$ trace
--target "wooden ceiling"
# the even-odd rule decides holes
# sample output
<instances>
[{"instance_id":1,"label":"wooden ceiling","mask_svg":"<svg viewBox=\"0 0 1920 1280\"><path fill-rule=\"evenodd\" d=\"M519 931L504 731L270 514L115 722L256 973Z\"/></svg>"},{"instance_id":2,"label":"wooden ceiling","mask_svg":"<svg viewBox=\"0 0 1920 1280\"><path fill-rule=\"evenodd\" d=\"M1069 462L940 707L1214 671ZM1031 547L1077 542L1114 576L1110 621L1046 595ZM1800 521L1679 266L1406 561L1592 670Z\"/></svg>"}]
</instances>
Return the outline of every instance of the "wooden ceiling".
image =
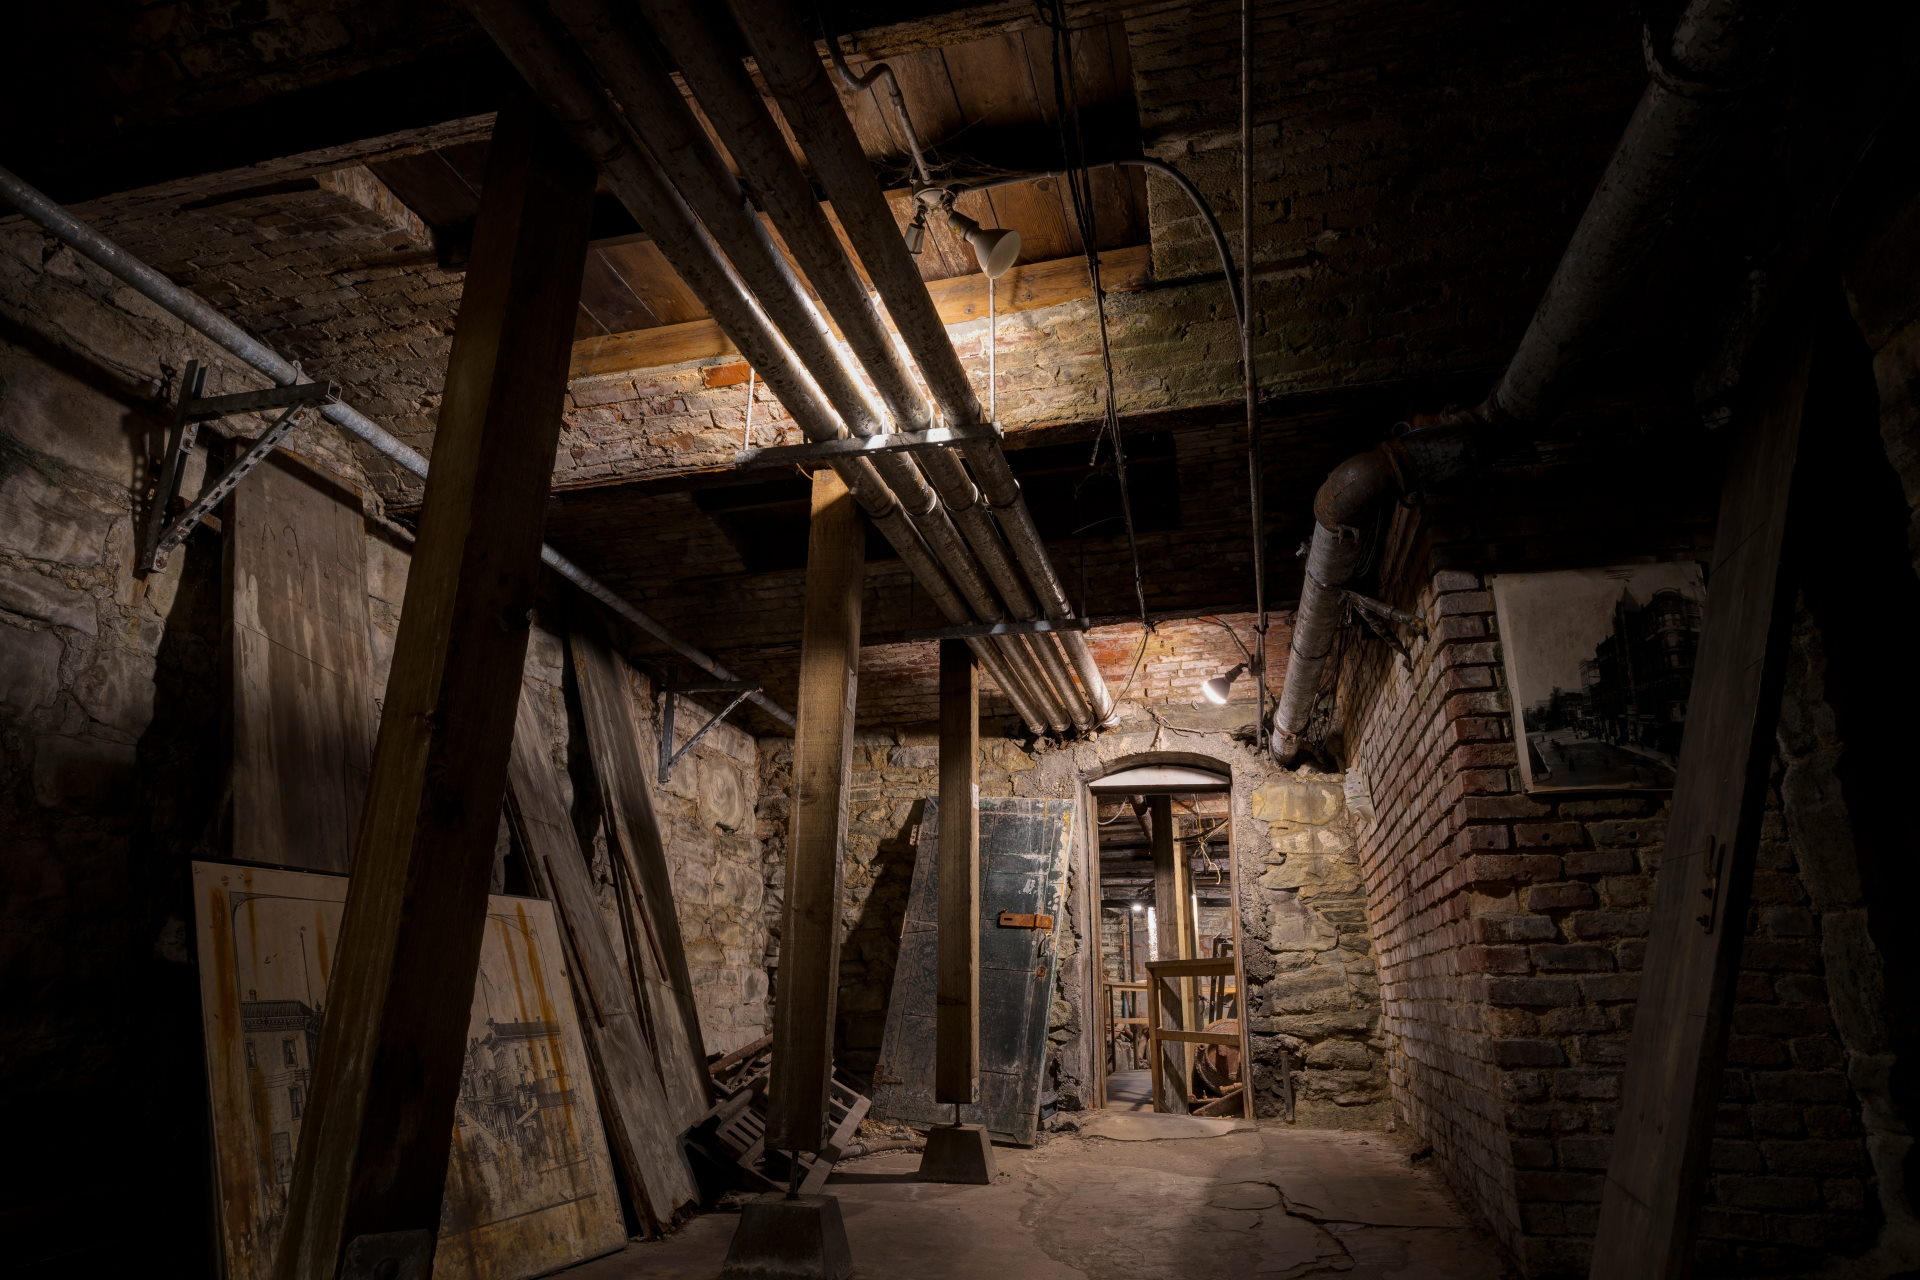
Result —
<instances>
[{"instance_id":1,"label":"wooden ceiling","mask_svg":"<svg viewBox=\"0 0 1920 1280\"><path fill-rule=\"evenodd\" d=\"M1061 149L1049 34L1036 27L942 48L889 57L937 180L957 182L1008 172L1036 172L1059 166ZM652 241L611 200L603 200L585 270L575 336L578 340L700 320L707 314ZM485 171L488 144L479 142L372 165L377 176L434 230L449 265L462 262ZM1138 153L1138 127L1124 31L1118 24L1081 31L1075 36L1073 78L1087 154L1094 159ZM957 208L987 226L1013 227L1022 234L1021 263L1042 262L1082 254L1084 246L1064 183L1043 179L969 193L959 199ZM841 92L850 118L904 229L913 211L905 144L883 95L871 91ZM1090 173L1096 246L1105 250L1147 242L1144 177L1139 170L1107 167ZM978 270L967 245L938 225L930 229L917 265L929 282L973 274ZM848 59L857 72L869 64L857 56Z\"/></svg>"}]
</instances>

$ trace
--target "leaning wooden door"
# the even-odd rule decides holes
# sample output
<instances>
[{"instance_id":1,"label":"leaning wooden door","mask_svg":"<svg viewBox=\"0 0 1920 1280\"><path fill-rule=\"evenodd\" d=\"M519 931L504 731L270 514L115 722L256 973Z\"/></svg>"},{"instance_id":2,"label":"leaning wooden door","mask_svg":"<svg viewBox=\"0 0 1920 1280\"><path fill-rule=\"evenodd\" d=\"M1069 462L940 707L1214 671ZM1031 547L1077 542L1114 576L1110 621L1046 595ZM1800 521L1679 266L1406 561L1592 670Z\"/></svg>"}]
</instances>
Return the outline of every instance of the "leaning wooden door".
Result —
<instances>
[{"instance_id":1,"label":"leaning wooden door","mask_svg":"<svg viewBox=\"0 0 1920 1280\"><path fill-rule=\"evenodd\" d=\"M981 919L980 1030L980 1080L976 1103L959 1108L963 1122L983 1124L995 1139L1031 1146L1035 1140L1056 968L1055 936L1060 924L1074 807L1070 801L1003 798L980 800ZM915 866L880 1058L875 1070L872 1114L880 1118L918 1124L951 1123L954 1107L934 1102L938 882L938 800L928 799L920 824ZM1029 919L1002 926L1004 913ZM1050 918L1048 927L1034 927L1035 916Z\"/></svg>"}]
</instances>

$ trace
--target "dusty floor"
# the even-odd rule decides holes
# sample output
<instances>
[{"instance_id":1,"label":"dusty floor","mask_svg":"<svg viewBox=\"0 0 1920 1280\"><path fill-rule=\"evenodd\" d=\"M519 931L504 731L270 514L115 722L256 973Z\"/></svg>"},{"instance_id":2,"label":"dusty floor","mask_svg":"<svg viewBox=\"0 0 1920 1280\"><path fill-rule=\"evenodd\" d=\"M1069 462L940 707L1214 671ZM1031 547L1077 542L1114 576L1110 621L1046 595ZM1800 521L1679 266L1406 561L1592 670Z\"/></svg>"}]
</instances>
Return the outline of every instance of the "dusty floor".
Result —
<instances>
[{"instance_id":1,"label":"dusty floor","mask_svg":"<svg viewBox=\"0 0 1920 1280\"><path fill-rule=\"evenodd\" d=\"M1278 1123L1252 1131L1240 1120L1093 1112L1080 1134L1055 1135L1035 1150L996 1148L999 1176L992 1186L941 1186L915 1182L917 1153L889 1153L849 1163L834 1175L828 1189L840 1198L858 1278L895 1280L1165 1280L1190 1276L1282 1280L1338 1275L1369 1280L1498 1280L1509 1275L1486 1235L1469 1225L1434 1172L1409 1161L1409 1148L1389 1135L1287 1129ZM716 1280L738 1218L719 1213L702 1216L665 1242L644 1243L566 1273L567 1280Z\"/></svg>"}]
</instances>

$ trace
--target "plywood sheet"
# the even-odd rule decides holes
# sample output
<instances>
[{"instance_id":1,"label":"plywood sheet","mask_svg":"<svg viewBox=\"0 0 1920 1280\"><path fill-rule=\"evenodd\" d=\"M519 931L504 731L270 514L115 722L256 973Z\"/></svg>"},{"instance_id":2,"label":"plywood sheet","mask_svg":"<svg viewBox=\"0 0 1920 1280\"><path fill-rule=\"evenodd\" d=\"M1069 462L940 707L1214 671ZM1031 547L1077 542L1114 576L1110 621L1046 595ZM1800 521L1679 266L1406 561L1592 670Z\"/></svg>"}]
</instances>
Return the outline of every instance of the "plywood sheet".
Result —
<instances>
[{"instance_id":1,"label":"plywood sheet","mask_svg":"<svg viewBox=\"0 0 1920 1280\"><path fill-rule=\"evenodd\" d=\"M1051 915L1059 928L1074 815L1071 801L992 797L980 801L980 1078L978 1102L958 1108L962 1122L984 1124L995 1139L1027 1145L1035 1141L1056 962L1053 930L1000 927L1001 911ZM930 798L922 815L914 872L880 1058L875 1071L872 1115L880 1119L925 1124L952 1122L955 1107L934 1101L936 1030L939 802Z\"/></svg>"},{"instance_id":2,"label":"plywood sheet","mask_svg":"<svg viewBox=\"0 0 1920 1280\"><path fill-rule=\"evenodd\" d=\"M568 992L561 940L550 903L498 896L489 898L487 928L475 991L434 1275L439 1280L520 1280L611 1251L625 1244L625 1228L585 1051ZM348 884L345 877L195 862L193 875L222 1255L228 1280L267 1280L281 1229Z\"/></svg>"},{"instance_id":3,"label":"plywood sheet","mask_svg":"<svg viewBox=\"0 0 1920 1280\"><path fill-rule=\"evenodd\" d=\"M259 466L230 498L226 528L232 748L232 857L318 871L347 871L364 803L375 733L366 597L364 517L357 492L294 457L278 451Z\"/></svg>"}]
</instances>

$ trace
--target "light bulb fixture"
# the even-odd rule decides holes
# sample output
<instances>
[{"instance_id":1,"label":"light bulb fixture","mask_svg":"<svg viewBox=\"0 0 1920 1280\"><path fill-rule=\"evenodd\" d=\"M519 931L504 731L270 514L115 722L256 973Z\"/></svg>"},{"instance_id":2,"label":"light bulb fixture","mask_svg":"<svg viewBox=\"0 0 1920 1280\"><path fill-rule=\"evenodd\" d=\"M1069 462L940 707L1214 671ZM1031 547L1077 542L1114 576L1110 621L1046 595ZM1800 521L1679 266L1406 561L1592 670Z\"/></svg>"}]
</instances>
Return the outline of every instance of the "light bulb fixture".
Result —
<instances>
[{"instance_id":1,"label":"light bulb fixture","mask_svg":"<svg viewBox=\"0 0 1920 1280\"><path fill-rule=\"evenodd\" d=\"M921 205L905 229L904 238L909 253L916 256L922 252L926 230L926 207Z\"/></svg>"},{"instance_id":2,"label":"light bulb fixture","mask_svg":"<svg viewBox=\"0 0 1920 1280\"><path fill-rule=\"evenodd\" d=\"M1021 250L1021 235L1017 230L1001 228L987 229L966 215L949 209L947 214L950 227L972 247L981 270L990 279L999 277L1015 264Z\"/></svg>"},{"instance_id":3,"label":"light bulb fixture","mask_svg":"<svg viewBox=\"0 0 1920 1280\"><path fill-rule=\"evenodd\" d=\"M1144 904L1138 902L1132 903L1132 911L1135 913L1143 913L1145 909Z\"/></svg>"},{"instance_id":4,"label":"light bulb fixture","mask_svg":"<svg viewBox=\"0 0 1920 1280\"><path fill-rule=\"evenodd\" d=\"M1230 691L1234 681L1247 670L1247 664L1241 662L1222 675L1205 681L1201 687L1201 691L1206 698L1215 705L1225 705L1229 700Z\"/></svg>"}]
</instances>

